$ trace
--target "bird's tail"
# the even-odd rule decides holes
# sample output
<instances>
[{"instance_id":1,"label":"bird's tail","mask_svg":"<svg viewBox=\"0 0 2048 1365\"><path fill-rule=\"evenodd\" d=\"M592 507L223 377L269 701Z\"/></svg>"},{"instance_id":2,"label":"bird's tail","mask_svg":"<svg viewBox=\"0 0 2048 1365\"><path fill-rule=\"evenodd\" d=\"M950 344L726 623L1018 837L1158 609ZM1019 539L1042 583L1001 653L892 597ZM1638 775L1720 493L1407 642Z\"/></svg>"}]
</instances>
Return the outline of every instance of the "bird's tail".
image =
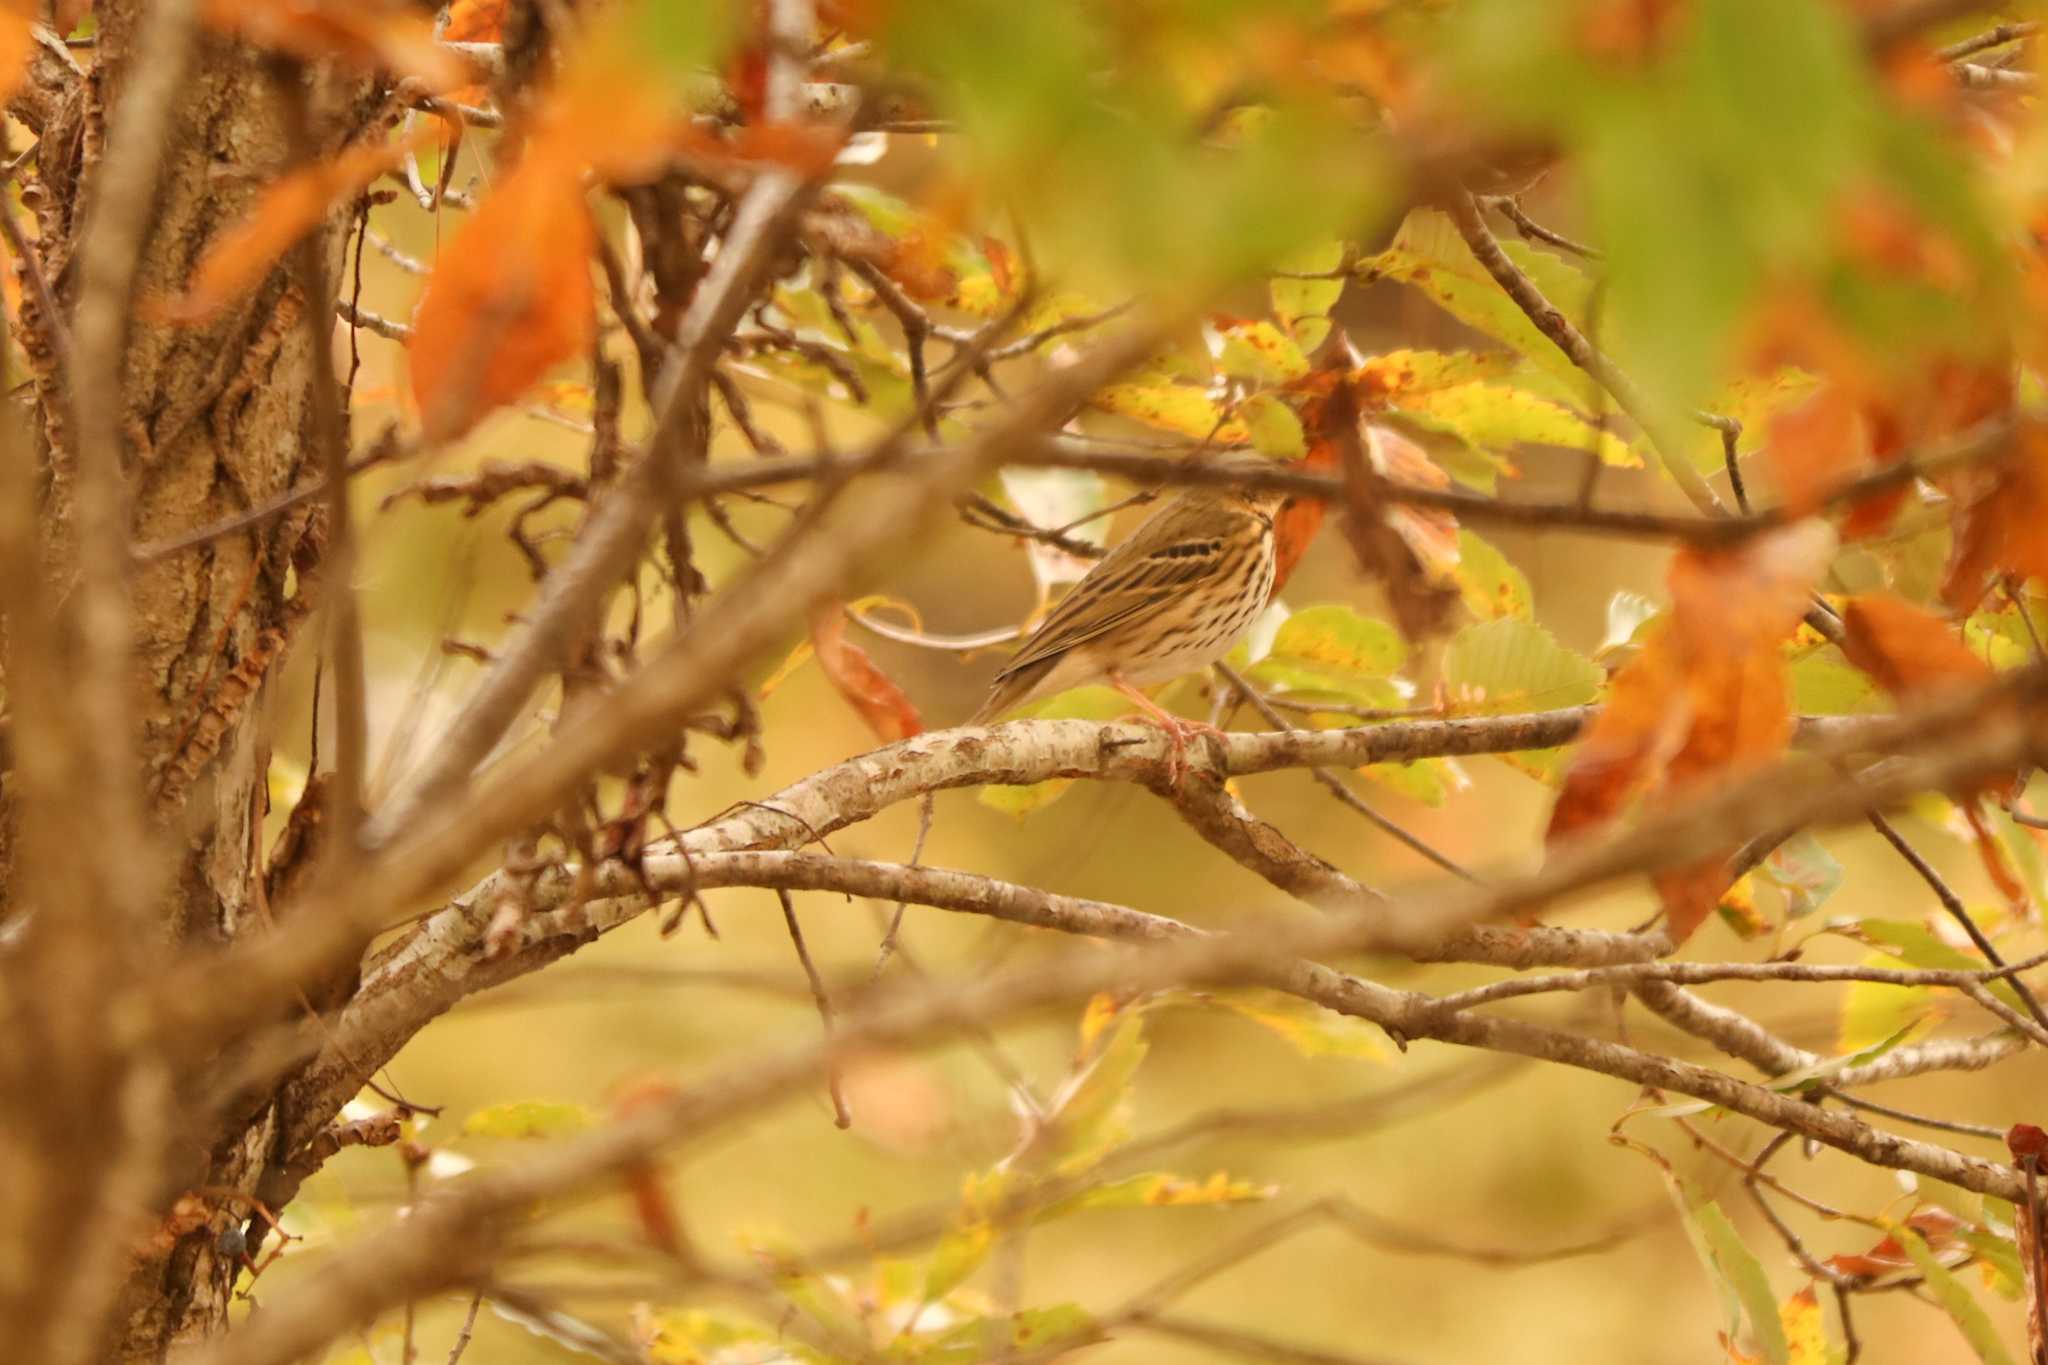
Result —
<instances>
[{"instance_id":1,"label":"bird's tail","mask_svg":"<svg viewBox=\"0 0 2048 1365\"><path fill-rule=\"evenodd\" d=\"M983 725L991 723L1011 709L1032 698L1036 689L1059 661L1059 655L1013 670L1007 670L997 675L987 698L979 709L964 723L968 725Z\"/></svg>"}]
</instances>

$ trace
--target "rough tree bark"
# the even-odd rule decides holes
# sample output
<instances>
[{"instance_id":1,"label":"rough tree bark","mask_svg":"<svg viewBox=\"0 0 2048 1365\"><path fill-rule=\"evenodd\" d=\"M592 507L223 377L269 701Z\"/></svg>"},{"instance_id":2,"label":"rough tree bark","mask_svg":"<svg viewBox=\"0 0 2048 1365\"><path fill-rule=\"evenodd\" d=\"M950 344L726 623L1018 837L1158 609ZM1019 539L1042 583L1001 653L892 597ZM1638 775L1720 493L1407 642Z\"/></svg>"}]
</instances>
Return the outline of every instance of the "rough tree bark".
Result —
<instances>
[{"instance_id":1,"label":"rough tree bark","mask_svg":"<svg viewBox=\"0 0 2048 1365\"><path fill-rule=\"evenodd\" d=\"M392 114L370 81L327 69L317 75L204 36L178 91L136 277L136 307L123 357L122 455L135 545L170 542L262 503L317 471L310 396L319 382L310 334L304 292L285 269L205 326L175 327L151 321L146 301L181 290L200 254L292 156L290 102L302 99L319 150L330 150ZM178 863L152 919L161 941L135 950L144 964L177 950L226 945L263 920L260 838L268 748L254 696L310 612L319 517L300 510L134 566L131 583L140 756L154 824ZM4 1267L4 1323L20 1359L75 1359L77 1351L143 1360L224 1323L251 1196L272 1159L277 1106L261 1094L203 1111L204 1097L175 1084L157 1096L177 1120L153 1125L162 1140L129 1154L156 1208L180 1191L206 1190L205 1208L171 1235L135 1229L140 1252L122 1274L118 1342L65 1342L82 1328L49 1312L73 1273L65 1230L103 1199L94 1157L114 1158L122 1139L91 1130L107 1075L26 1043L7 1051L4 1107L16 1113L53 1112L52 1092L72 1092L77 1131L21 1143L1 1166L0 1245L46 1247L37 1263ZM29 201L36 217L39 262L23 264L23 343L31 360L44 564L63 565L73 522L75 468L63 371L65 322L78 300L77 254L86 236L110 120L143 48L144 0L102 0L96 57L88 75L47 40L14 111L39 135ZM64 1031L62 1020L24 1018L34 1005L17 999L0 1010L17 1039ZM345 234L336 228L322 242L330 294L340 281ZM0 862L13 914L22 913L12 838ZM56 319L38 303L37 269L56 304ZM61 596L62 570L34 590ZM8 828L20 820L10 782Z\"/></svg>"}]
</instances>

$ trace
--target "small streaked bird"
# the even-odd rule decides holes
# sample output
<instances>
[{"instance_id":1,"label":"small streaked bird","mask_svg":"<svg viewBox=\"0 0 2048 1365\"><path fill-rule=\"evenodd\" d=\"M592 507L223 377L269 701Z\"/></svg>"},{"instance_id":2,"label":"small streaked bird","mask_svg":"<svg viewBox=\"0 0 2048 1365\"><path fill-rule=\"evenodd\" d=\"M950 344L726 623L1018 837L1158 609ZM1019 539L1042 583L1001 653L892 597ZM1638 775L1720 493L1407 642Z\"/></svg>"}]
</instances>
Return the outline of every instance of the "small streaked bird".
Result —
<instances>
[{"instance_id":1,"label":"small streaked bird","mask_svg":"<svg viewBox=\"0 0 2048 1365\"><path fill-rule=\"evenodd\" d=\"M1214 727L1171 715L1138 689L1208 667L1223 657L1266 606L1276 577L1274 519L1289 497L1284 491L1197 486L1170 500L1102 558L1057 605L996 676L988 699L968 724L983 724L1019 705L1088 684L1106 682L1138 704L1172 739L1177 774L1191 734L1214 732Z\"/></svg>"}]
</instances>

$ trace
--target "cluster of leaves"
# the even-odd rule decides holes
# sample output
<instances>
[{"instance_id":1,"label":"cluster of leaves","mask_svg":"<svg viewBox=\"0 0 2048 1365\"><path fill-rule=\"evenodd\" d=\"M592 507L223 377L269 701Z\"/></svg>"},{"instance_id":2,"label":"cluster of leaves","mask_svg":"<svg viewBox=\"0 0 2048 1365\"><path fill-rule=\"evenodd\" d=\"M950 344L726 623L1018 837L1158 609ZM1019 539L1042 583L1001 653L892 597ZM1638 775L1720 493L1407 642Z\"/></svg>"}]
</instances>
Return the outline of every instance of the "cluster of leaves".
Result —
<instances>
[{"instance_id":1,"label":"cluster of leaves","mask_svg":"<svg viewBox=\"0 0 2048 1365\"><path fill-rule=\"evenodd\" d=\"M2007 1301L2019 1301L2030 1288L2019 1248L2015 1207L2002 1200L1984 1197L1974 1220L1940 1204L1909 1196L1904 1211L1858 1221L1878 1231L1878 1239L1863 1251L1833 1254L1813 1264L1814 1273L1841 1287L1894 1288L1917 1283L1950 1316L1978 1358L1988 1365L2014 1365L1988 1314L1965 1283L1965 1272L1975 1269L1977 1282ZM1744 1241L1724 1208L1680 1175L1652 1148L1617 1134L1616 1142L1649 1158L1661 1175L1695 1253L1716 1291L1722 1311L1721 1345L1734 1365L1837 1365L1849 1357L1845 1328L1822 1308L1817 1277L1782 1299L1776 1296L1762 1261Z\"/></svg>"}]
</instances>

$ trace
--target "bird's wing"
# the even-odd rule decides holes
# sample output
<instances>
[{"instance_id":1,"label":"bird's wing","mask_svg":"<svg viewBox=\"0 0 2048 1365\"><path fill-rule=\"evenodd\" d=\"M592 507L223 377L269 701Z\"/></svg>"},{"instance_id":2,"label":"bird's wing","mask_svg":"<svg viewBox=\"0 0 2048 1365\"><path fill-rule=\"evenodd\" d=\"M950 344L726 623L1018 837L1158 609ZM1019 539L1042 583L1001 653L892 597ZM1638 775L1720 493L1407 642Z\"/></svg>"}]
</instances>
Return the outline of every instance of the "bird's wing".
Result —
<instances>
[{"instance_id":1,"label":"bird's wing","mask_svg":"<svg viewBox=\"0 0 2048 1365\"><path fill-rule=\"evenodd\" d=\"M1219 570L1228 555L1231 513L1221 508L1195 509L1182 503L1165 507L1112 550L1067 594L999 673L997 681L1091 641Z\"/></svg>"}]
</instances>

